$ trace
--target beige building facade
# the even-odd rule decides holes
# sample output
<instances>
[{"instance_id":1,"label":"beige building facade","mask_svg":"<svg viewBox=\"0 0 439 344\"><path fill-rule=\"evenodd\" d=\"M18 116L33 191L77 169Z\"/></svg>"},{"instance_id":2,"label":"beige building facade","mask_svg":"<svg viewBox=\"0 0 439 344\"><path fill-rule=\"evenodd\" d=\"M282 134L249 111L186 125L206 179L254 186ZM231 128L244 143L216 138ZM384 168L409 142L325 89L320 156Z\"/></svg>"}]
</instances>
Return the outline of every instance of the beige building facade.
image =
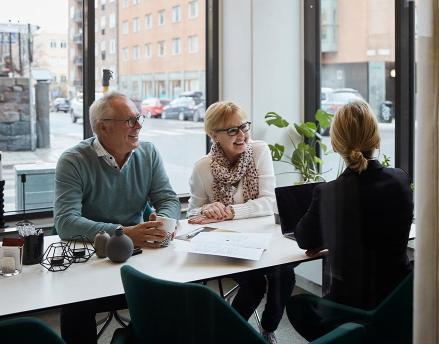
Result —
<instances>
[{"instance_id":1,"label":"beige building facade","mask_svg":"<svg viewBox=\"0 0 439 344\"><path fill-rule=\"evenodd\" d=\"M67 79L68 75L68 58L67 37L67 33L53 33L42 31L37 31L33 37L33 68L38 68L47 70L50 74L52 78L50 86L50 98L53 99L59 97L68 97L68 83Z\"/></svg>"},{"instance_id":2,"label":"beige building facade","mask_svg":"<svg viewBox=\"0 0 439 344\"><path fill-rule=\"evenodd\" d=\"M321 73L322 86L335 89L342 88L352 88L358 90L363 97L368 100L376 111L380 110L381 104L394 100L395 66L395 0L321 0L321 62L322 66Z\"/></svg>"}]
</instances>

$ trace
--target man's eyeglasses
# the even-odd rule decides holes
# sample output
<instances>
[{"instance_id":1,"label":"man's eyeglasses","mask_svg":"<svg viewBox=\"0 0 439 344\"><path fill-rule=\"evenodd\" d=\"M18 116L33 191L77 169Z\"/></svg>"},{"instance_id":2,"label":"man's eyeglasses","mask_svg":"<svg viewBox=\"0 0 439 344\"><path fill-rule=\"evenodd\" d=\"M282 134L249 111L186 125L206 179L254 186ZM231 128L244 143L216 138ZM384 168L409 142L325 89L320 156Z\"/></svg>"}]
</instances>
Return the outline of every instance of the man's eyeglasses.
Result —
<instances>
[{"instance_id":1,"label":"man's eyeglasses","mask_svg":"<svg viewBox=\"0 0 439 344\"><path fill-rule=\"evenodd\" d=\"M241 131L244 133L248 132L251 128L251 122L248 121L240 125L241 126L227 128L225 129L217 129L214 131L219 132L225 132L230 136L235 136Z\"/></svg>"},{"instance_id":2,"label":"man's eyeglasses","mask_svg":"<svg viewBox=\"0 0 439 344\"><path fill-rule=\"evenodd\" d=\"M133 116L125 120L120 119L116 119L106 118L100 120L107 121L112 121L125 122L129 125L128 126L132 128L136 126L137 122L138 123L141 125L143 124L145 117L145 115L141 114L137 114L135 117Z\"/></svg>"}]
</instances>

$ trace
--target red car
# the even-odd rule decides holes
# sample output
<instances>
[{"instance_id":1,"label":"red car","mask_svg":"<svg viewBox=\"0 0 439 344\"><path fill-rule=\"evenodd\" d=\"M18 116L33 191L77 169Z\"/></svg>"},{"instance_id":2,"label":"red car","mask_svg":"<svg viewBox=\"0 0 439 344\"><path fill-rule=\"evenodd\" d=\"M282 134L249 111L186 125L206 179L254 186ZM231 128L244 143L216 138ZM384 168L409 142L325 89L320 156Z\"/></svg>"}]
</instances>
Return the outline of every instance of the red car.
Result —
<instances>
[{"instance_id":1,"label":"red car","mask_svg":"<svg viewBox=\"0 0 439 344\"><path fill-rule=\"evenodd\" d=\"M144 100L143 100L141 104L141 110L142 114L146 116L148 118L158 118L162 117L163 107L169 104L171 100L165 99L152 98L148 98Z\"/></svg>"}]
</instances>

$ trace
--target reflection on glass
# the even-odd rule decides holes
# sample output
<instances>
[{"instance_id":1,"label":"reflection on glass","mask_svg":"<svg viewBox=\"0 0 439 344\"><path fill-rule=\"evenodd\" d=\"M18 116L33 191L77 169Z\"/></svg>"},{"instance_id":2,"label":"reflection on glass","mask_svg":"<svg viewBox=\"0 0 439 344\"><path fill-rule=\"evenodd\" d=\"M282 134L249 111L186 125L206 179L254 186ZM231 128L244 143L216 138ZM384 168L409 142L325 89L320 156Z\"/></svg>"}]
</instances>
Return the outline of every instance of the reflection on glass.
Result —
<instances>
[{"instance_id":1,"label":"reflection on glass","mask_svg":"<svg viewBox=\"0 0 439 344\"><path fill-rule=\"evenodd\" d=\"M381 149L376 154L381 162L384 154L390 158L391 165L394 166L395 116L394 110L395 94L395 34L394 30L395 14L394 0L321 0L321 109L333 114L344 104L357 99L364 99L370 104L376 115L379 122L381 138ZM326 180L336 179L341 162L337 154L333 153L324 157L324 165L323 170L328 172L324 175ZM325 131L323 142L331 147L328 135L330 131Z\"/></svg>"}]
</instances>

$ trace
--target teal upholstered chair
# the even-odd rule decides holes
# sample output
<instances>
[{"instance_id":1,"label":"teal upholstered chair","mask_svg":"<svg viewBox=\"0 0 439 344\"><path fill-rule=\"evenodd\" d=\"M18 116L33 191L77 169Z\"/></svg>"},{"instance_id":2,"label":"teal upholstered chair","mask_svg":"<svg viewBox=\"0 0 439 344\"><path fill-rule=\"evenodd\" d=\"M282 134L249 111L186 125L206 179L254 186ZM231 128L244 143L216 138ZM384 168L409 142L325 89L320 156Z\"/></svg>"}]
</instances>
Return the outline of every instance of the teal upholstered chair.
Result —
<instances>
[{"instance_id":1,"label":"teal upholstered chair","mask_svg":"<svg viewBox=\"0 0 439 344\"><path fill-rule=\"evenodd\" d=\"M37 344L62 344L65 342L54 331L38 318L26 317L20 317L22 318L17 318L0 321L0 342L3 343L26 344L30 343Z\"/></svg>"},{"instance_id":2,"label":"teal upholstered chair","mask_svg":"<svg viewBox=\"0 0 439 344\"><path fill-rule=\"evenodd\" d=\"M365 310L340 304L335 302L312 295L303 294L294 296L287 305L287 312L292 314L296 309L297 301L308 303L323 311L321 313L327 313L343 321L350 321L361 324L365 327L367 338L367 343L382 344L396 343L399 344L407 344L412 343L413 297L413 272L406 276L403 280L375 309L369 310Z\"/></svg>"},{"instance_id":3,"label":"teal upholstered chair","mask_svg":"<svg viewBox=\"0 0 439 344\"><path fill-rule=\"evenodd\" d=\"M199 284L171 282L157 279L146 275L129 266L123 266L121 270L122 280L131 318L131 325L125 329L118 329L113 336L112 343L171 343L211 344L238 343L266 343L259 333L218 295L207 287Z\"/></svg>"},{"instance_id":4,"label":"teal upholstered chair","mask_svg":"<svg viewBox=\"0 0 439 344\"><path fill-rule=\"evenodd\" d=\"M366 343L366 336L365 329L362 325L354 323L347 323L342 325L341 325L332 331L328 333L322 337L309 343L310 344L362 344Z\"/></svg>"}]
</instances>

